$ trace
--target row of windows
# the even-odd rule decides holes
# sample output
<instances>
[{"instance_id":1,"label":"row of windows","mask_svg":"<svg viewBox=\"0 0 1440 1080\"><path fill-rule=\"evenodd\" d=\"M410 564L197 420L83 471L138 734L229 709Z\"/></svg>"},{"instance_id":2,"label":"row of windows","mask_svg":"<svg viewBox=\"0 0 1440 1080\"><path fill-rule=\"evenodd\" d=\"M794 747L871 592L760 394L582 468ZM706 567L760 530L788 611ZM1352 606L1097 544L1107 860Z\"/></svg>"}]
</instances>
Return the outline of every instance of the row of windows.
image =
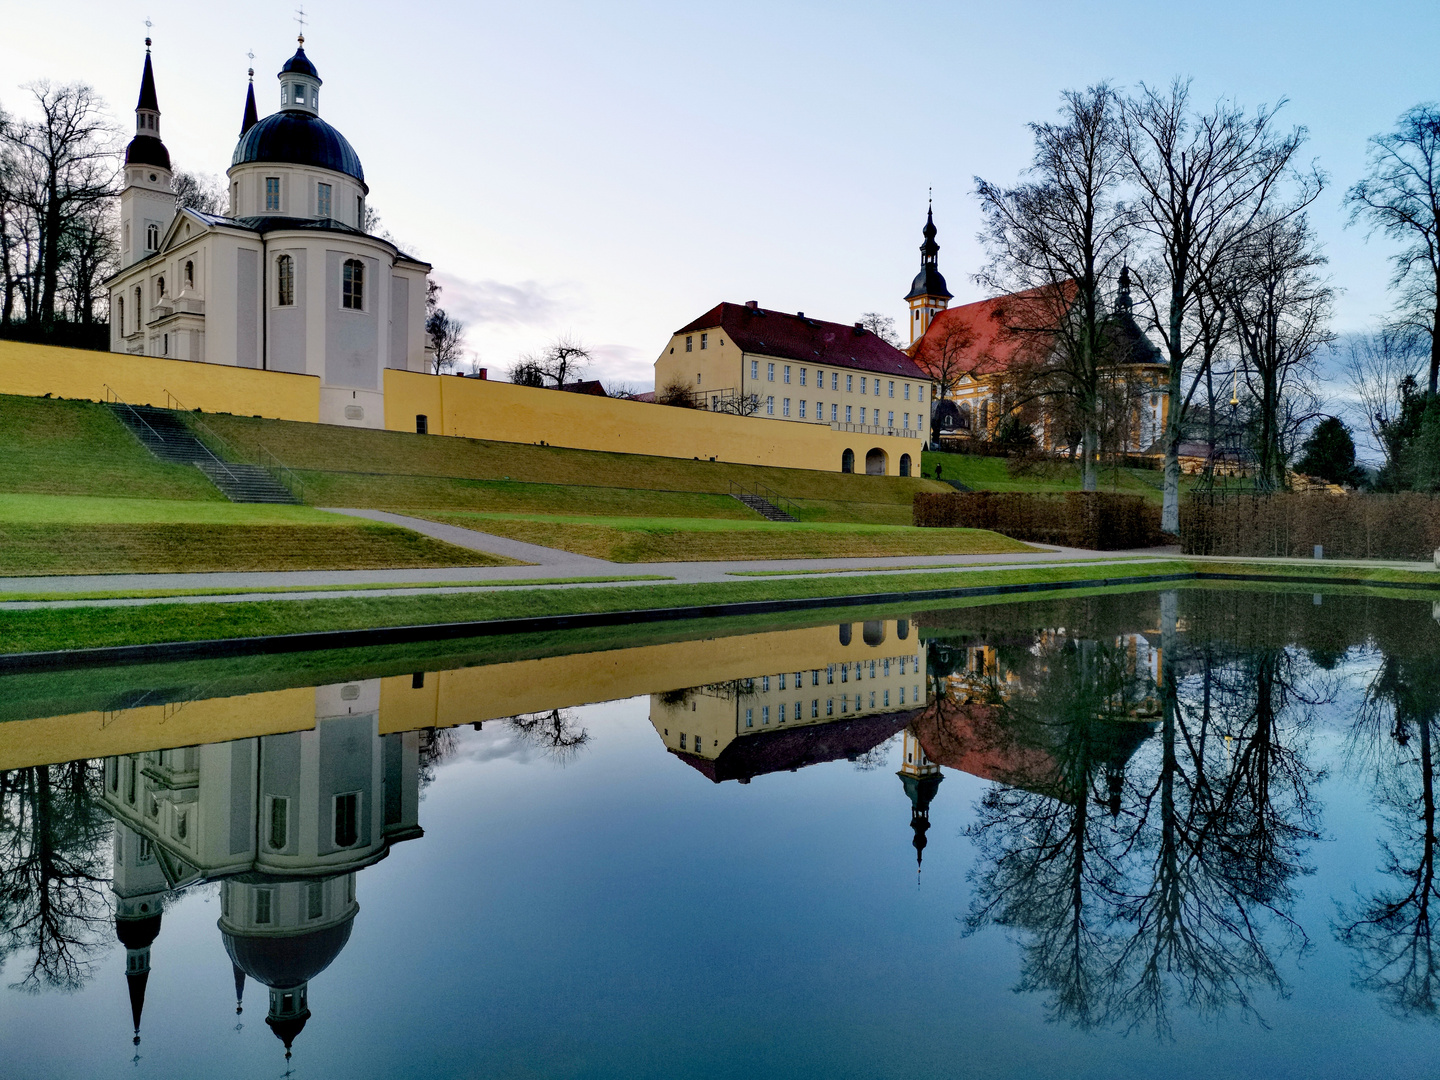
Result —
<instances>
[{"instance_id":1,"label":"row of windows","mask_svg":"<svg viewBox=\"0 0 1440 1080\"><path fill-rule=\"evenodd\" d=\"M359 793L351 792L335 796L333 800L333 846L344 848L354 846L358 840ZM269 850L282 851L289 845L289 797L270 797L268 844Z\"/></svg>"},{"instance_id":2,"label":"row of windows","mask_svg":"<svg viewBox=\"0 0 1440 1080\"><path fill-rule=\"evenodd\" d=\"M858 409L859 418L858 423L862 425L871 424L881 426L881 410L877 408L868 410L863 406ZM821 421L825 420L825 407L823 402L816 401L814 411L814 420ZM798 419L809 419L807 401L801 398L798 402ZM767 396L765 411L768 416L776 416L776 405L774 396ZM787 397L781 400L781 416L791 417L791 399ZM854 423L854 407L847 404L844 408L844 423ZM840 406L832 403L830 407L830 422L839 422ZM887 411L884 427L895 428L895 411ZM908 430L911 426L911 414L905 411L902 415L902 430ZM916 412L915 425L917 429L923 428L923 414ZM873 421L866 418L873 413Z\"/></svg>"},{"instance_id":3,"label":"row of windows","mask_svg":"<svg viewBox=\"0 0 1440 1080\"><path fill-rule=\"evenodd\" d=\"M804 703L796 700L791 707L782 702L775 707L778 723L783 724L788 718L798 722L804 719ZM869 708L891 707L891 690L873 691L869 693ZM761 726L768 726L771 722L771 706L767 705L759 708ZM852 711L851 700L848 695L839 698L839 713L845 715ZM820 717L820 698L810 700L809 717L816 720ZM824 716L830 717L836 715L836 698L826 698ZM745 728L755 727L755 708L745 708ZM864 694L856 693L853 700L853 711L858 712L865 708ZM902 687L897 690L897 705L904 705L906 701L906 689ZM921 699L918 685L912 687L911 702L917 705ZM684 749L684 736L681 735L681 748ZM701 742L697 735L697 749Z\"/></svg>"},{"instance_id":4,"label":"row of windows","mask_svg":"<svg viewBox=\"0 0 1440 1080\"><path fill-rule=\"evenodd\" d=\"M693 749L695 753L699 753L703 751L704 745L704 738L699 734L693 735ZM679 734L679 749L683 750L687 750L687 735L683 732ZM719 745L718 740L713 740L714 747L718 748Z\"/></svg>"},{"instance_id":5,"label":"row of windows","mask_svg":"<svg viewBox=\"0 0 1440 1080\"><path fill-rule=\"evenodd\" d=\"M345 260L342 269L342 308L357 310L365 310L364 283L365 272L363 262L358 259ZM276 306L292 306L295 302L295 285L294 262L291 256L281 254L276 261Z\"/></svg>"},{"instance_id":6,"label":"row of windows","mask_svg":"<svg viewBox=\"0 0 1440 1080\"><path fill-rule=\"evenodd\" d=\"M331 184L317 181L316 194L316 213L318 217L329 218L333 216L333 188ZM281 212L280 177L265 177L265 212ZM363 196L356 196L357 226L364 228Z\"/></svg>"},{"instance_id":7,"label":"row of windows","mask_svg":"<svg viewBox=\"0 0 1440 1080\"><path fill-rule=\"evenodd\" d=\"M907 664L913 673L919 673L919 659L903 656L893 660L888 658L828 665L823 671L827 685L835 683L837 673L841 683L850 681L852 668L857 681L864 679L868 668L869 678L890 677L892 662L898 667L898 674L907 675ZM774 677L776 690L785 690L792 673L780 673ZM812 669L809 673L809 685L821 686L822 669ZM770 692L772 684L772 675L760 676L760 692ZM805 672L797 671L793 673L793 686L797 690L805 684Z\"/></svg>"},{"instance_id":8,"label":"row of windows","mask_svg":"<svg viewBox=\"0 0 1440 1080\"><path fill-rule=\"evenodd\" d=\"M703 332L699 334L699 347L702 351L708 348L708 332ZM694 351L693 345L695 335L687 335L685 339L685 351L690 352Z\"/></svg>"},{"instance_id":9,"label":"row of windows","mask_svg":"<svg viewBox=\"0 0 1440 1080\"><path fill-rule=\"evenodd\" d=\"M870 393L876 396L882 396L882 380L877 377L858 376L860 395ZM893 399L896 395L896 381L885 379L884 395ZM830 376L830 389L837 392L840 387L840 372L831 371ZM855 392L856 375L844 374L846 392ZM816 369L814 385L822 390L825 385L825 370ZM792 365L782 365L782 381L786 384L792 383ZM776 363L767 363L766 381L774 382L776 378ZM808 369L801 366L798 370L798 384L807 385ZM751 360L750 378L759 379L759 361ZM902 395L904 400L910 400L912 384L902 383ZM918 390L916 400L920 399Z\"/></svg>"}]
</instances>

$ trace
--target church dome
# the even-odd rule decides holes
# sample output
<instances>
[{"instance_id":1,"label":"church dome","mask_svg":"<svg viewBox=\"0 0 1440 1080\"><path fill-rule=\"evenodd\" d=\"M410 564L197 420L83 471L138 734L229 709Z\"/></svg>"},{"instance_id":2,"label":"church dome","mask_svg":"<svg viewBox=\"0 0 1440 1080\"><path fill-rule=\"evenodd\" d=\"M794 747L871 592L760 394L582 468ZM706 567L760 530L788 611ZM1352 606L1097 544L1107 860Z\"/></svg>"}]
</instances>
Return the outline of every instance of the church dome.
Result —
<instances>
[{"instance_id":1,"label":"church dome","mask_svg":"<svg viewBox=\"0 0 1440 1080\"><path fill-rule=\"evenodd\" d=\"M161 925L161 915L157 910L155 914L139 918L116 917L116 935L121 944L129 950L139 950L151 945L158 935Z\"/></svg>"},{"instance_id":2,"label":"church dome","mask_svg":"<svg viewBox=\"0 0 1440 1080\"><path fill-rule=\"evenodd\" d=\"M319 81L318 71L306 55L302 44L297 51L284 65L279 74L283 75L288 73L308 75Z\"/></svg>"},{"instance_id":3,"label":"church dome","mask_svg":"<svg viewBox=\"0 0 1440 1080\"><path fill-rule=\"evenodd\" d=\"M265 986L277 989L293 988L307 982L325 970L341 952L348 941L353 924L353 914L342 923L302 934L282 936L262 936L240 935L222 931L223 944L235 967Z\"/></svg>"},{"instance_id":4,"label":"church dome","mask_svg":"<svg viewBox=\"0 0 1440 1080\"><path fill-rule=\"evenodd\" d=\"M289 164L322 168L353 177L368 192L360 159L345 137L318 116L301 110L287 109L268 116L251 126L239 140L232 159L232 167L249 163L266 163Z\"/></svg>"}]
</instances>

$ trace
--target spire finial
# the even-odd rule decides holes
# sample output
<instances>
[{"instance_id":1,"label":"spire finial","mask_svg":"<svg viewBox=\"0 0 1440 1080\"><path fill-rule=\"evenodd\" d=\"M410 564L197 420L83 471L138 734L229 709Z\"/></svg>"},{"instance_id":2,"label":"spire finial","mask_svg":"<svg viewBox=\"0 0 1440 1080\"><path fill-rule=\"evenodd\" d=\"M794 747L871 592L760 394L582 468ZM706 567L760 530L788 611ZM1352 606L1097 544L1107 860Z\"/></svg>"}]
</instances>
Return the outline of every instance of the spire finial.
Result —
<instances>
[{"instance_id":1,"label":"spire finial","mask_svg":"<svg viewBox=\"0 0 1440 1080\"><path fill-rule=\"evenodd\" d=\"M298 42L302 49L305 42L304 31L307 18L302 4L296 11L295 20L300 26L300 32L298 36Z\"/></svg>"},{"instance_id":2,"label":"spire finial","mask_svg":"<svg viewBox=\"0 0 1440 1080\"><path fill-rule=\"evenodd\" d=\"M147 30L147 35L145 39L145 44L148 54L152 44L151 38L148 32L152 28L153 24L150 18L147 16L145 23Z\"/></svg>"}]
</instances>

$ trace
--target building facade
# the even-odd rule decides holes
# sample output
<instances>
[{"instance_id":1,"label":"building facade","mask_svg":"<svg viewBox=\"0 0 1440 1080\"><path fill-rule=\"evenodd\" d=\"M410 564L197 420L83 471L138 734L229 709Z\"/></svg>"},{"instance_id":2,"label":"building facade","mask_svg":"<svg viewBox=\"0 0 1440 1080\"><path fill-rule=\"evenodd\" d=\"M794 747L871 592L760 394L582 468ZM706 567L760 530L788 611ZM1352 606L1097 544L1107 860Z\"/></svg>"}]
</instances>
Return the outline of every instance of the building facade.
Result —
<instances>
[{"instance_id":1,"label":"building facade","mask_svg":"<svg viewBox=\"0 0 1440 1080\"><path fill-rule=\"evenodd\" d=\"M111 304L111 351L318 376L321 383L321 422L382 428L385 368L426 371L425 304L428 265L365 230L368 189L359 157L344 136L320 118L318 99L322 81L300 38L300 46L279 72L280 109L260 119L251 77L238 142L227 174L229 206L224 216L176 206L169 155L160 135L160 111L148 41L136 116L136 135L127 148L121 202L120 245L122 269L107 283Z\"/></svg>"}]
</instances>

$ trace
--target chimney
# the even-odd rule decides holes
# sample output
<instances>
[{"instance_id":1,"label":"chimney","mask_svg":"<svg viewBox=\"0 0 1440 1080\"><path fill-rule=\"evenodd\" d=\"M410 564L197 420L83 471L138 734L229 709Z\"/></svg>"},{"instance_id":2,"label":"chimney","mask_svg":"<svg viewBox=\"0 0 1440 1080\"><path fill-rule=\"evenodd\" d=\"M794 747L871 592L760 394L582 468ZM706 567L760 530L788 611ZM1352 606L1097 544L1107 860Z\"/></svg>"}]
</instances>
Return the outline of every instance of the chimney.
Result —
<instances>
[{"instance_id":1,"label":"chimney","mask_svg":"<svg viewBox=\"0 0 1440 1080\"><path fill-rule=\"evenodd\" d=\"M864 330L862 322L854 322L854 333L858 336L863 334Z\"/></svg>"},{"instance_id":2,"label":"chimney","mask_svg":"<svg viewBox=\"0 0 1440 1080\"><path fill-rule=\"evenodd\" d=\"M487 368L478 368L478 378L481 380L487 380Z\"/></svg>"},{"instance_id":3,"label":"chimney","mask_svg":"<svg viewBox=\"0 0 1440 1080\"><path fill-rule=\"evenodd\" d=\"M804 318L804 311L797 311L796 317L802 319Z\"/></svg>"},{"instance_id":4,"label":"chimney","mask_svg":"<svg viewBox=\"0 0 1440 1080\"><path fill-rule=\"evenodd\" d=\"M745 307L753 311L758 309L758 301L754 300L749 300L745 302Z\"/></svg>"}]
</instances>

